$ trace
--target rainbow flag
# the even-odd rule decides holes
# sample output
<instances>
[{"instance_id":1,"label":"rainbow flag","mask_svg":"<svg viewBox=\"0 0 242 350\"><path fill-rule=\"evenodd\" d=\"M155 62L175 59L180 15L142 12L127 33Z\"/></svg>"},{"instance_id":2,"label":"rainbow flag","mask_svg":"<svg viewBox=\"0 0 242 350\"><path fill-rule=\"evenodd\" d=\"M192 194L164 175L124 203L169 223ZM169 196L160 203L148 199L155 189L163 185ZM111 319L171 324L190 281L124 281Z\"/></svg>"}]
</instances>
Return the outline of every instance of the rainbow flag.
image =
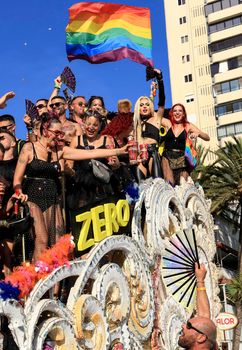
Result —
<instances>
[{"instance_id":1,"label":"rainbow flag","mask_svg":"<svg viewBox=\"0 0 242 350\"><path fill-rule=\"evenodd\" d=\"M189 137L186 138L185 149L185 158L190 171L191 171L195 168L196 168L198 161L198 154L193 145L192 140L189 139Z\"/></svg>"},{"instance_id":2,"label":"rainbow flag","mask_svg":"<svg viewBox=\"0 0 242 350\"><path fill-rule=\"evenodd\" d=\"M126 58L142 64L153 66L151 51L152 47L152 41L149 9L145 8L98 2L83 2L72 5L69 9L70 18L66 30L66 48L69 61L76 59L84 59L91 63L100 63L120 60Z\"/></svg>"}]
</instances>

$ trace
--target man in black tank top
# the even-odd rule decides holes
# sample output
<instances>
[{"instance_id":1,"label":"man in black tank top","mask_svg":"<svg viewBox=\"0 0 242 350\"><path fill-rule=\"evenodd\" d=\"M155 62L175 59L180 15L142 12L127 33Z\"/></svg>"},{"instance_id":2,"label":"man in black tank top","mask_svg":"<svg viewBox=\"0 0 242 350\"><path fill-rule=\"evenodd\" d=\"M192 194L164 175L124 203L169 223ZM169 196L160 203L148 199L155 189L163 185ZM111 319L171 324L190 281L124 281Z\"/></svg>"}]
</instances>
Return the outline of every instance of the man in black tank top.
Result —
<instances>
[{"instance_id":1,"label":"man in black tank top","mask_svg":"<svg viewBox=\"0 0 242 350\"><path fill-rule=\"evenodd\" d=\"M1 200L0 209L0 220L5 220L8 216L8 208L11 203L10 199L12 195L12 189L14 172L16 167L17 159L14 155L14 150L16 146L16 140L14 136L9 131L0 129L0 142L4 149L4 156L3 160L0 160L0 196ZM13 230L10 228L4 227L0 223L1 239L1 258L2 258L4 274L6 275L10 273L12 263L11 254L13 247Z\"/></svg>"}]
</instances>

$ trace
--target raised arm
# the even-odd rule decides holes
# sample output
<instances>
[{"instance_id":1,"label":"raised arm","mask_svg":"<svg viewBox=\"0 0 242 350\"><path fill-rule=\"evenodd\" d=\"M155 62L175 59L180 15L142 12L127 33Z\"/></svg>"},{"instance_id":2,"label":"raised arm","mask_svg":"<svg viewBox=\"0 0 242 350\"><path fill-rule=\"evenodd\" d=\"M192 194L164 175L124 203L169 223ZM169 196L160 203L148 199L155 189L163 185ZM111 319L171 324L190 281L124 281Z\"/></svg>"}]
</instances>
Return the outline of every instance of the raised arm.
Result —
<instances>
[{"instance_id":1,"label":"raised arm","mask_svg":"<svg viewBox=\"0 0 242 350\"><path fill-rule=\"evenodd\" d=\"M127 150L128 146L127 145L123 147L118 149L96 149L90 150L74 149L70 147L66 146L63 149L63 155L62 155L64 159L75 160L85 160L95 158L104 158L114 156L118 156L122 154L127 154Z\"/></svg>"},{"instance_id":2,"label":"raised arm","mask_svg":"<svg viewBox=\"0 0 242 350\"><path fill-rule=\"evenodd\" d=\"M194 124L190 123L188 133L189 131L189 135L191 138L195 138L199 137L205 141L210 141L210 138L208 134L204 132L197 128Z\"/></svg>"},{"instance_id":3,"label":"raised arm","mask_svg":"<svg viewBox=\"0 0 242 350\"><path fill-rule=\"evenodd\" d=\"M12 99L15 95L15 93L11 91L12 92L8 92L6 93L1 97L0 98L0 109L2 109L6 107L7 106L6 102L10 99Z\"/></svg>"},{"instance_id":4,"label":"raised arm","mask_svg":"<svg viewBox=\"0 0 242 350\"><path fill-rule=\"evenodd\" d=\"M197 315L203 317L209 318L211 317L209 301L208 298L205 285L205 279L207 271L204 264L201 264L199 269L197 262L196 264L195 262L195 273L197 281Z\"/></svg>"},{"instance_id":5,"label":"raised arm","mask_svg":"<svg viewBox=\"0 0 242 350\"><path fill-rule=\"evenodd\" d=\"M159 121L161 125L161 121L164 115L165 105L165 91L164 87L163 76L161 70L157 69L154 69L154 73L158 84L158 106L157 117L159 120Z\"/></svg>"},{"instance_id":6,"label":"raised arm","mask_svg":"<svg viewBox=\"0 0 242 350\"><path fill-rule=\"evenodd\" d=\"M47 107L49 111L49 108L50 110L49 105L51 102L52 98L58 96L59 92L59 91L61 88L62 83L61 78L59 75L58 77L54 79L54 88L49 98L49 99Z\"/></svg>"}]
</instances>

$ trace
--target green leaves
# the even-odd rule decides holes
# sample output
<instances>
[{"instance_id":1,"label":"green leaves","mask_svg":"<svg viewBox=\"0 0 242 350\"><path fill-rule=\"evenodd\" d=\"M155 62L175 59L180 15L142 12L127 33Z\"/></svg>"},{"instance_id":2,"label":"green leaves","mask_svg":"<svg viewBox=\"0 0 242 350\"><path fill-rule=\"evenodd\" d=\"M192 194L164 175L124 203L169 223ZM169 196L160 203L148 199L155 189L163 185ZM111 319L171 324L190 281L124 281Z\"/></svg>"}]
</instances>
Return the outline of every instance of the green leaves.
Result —
<instances>
[{"instance_id":1,"label":"green leaves","mask_svg":"<svg viewBox=\"0 0 242 350\"><path fill-rule=\"evenodd\" d=\"M242 274L240 275L239 275L233 279L232 279L230 283L226 285L226 293L229 299L236 304L238 303L242 305Z\"/></svg>"}]
</instances>

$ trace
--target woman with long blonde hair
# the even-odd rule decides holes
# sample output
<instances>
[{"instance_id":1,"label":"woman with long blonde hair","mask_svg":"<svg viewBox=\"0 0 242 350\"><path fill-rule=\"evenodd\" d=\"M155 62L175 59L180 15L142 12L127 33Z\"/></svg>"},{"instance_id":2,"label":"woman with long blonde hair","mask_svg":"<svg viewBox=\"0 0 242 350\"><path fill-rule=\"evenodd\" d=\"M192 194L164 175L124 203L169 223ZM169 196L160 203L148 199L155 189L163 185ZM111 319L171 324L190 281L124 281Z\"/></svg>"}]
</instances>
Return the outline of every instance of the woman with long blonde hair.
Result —
<instances>
[{"instance_id":1,"label":"woman with long blonde hair","mask_svg":"<svg viewBox=\"0 0 242 350\"><path fill-rule=\"evenodd\" d=\"M157 80L159 89L159 93L158 110L156 113L154 110L154 105L152 101L149 97L145 96L139 97L135 104L134 111L134 137L135 141L137 141L139 145L145 145L146 148L147 146L148 156L147 160L143 161L138 165L137 170L137 177L139 181L143 180L149 177L161 177L162 174L161 169L161 163L158 151L159 137L159 132L161 125L161 121L163 117L164 113L165 98L163 81L161 71L157 69L154 69L154 74Z\"/></svg>"}]
</instances>

